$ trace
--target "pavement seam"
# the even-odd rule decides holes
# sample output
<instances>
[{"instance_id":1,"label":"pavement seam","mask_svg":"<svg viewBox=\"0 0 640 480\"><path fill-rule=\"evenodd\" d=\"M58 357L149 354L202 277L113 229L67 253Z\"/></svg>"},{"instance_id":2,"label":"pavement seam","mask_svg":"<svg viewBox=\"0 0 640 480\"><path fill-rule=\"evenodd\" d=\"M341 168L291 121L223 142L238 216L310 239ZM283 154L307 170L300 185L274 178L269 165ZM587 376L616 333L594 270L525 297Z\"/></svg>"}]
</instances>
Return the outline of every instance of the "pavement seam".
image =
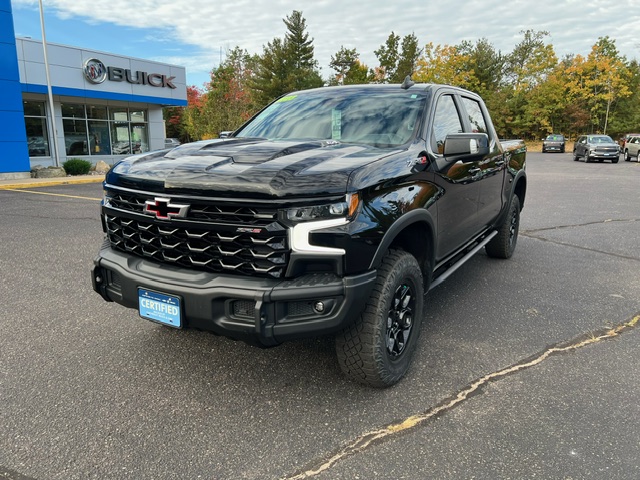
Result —
<instances>
[{"instance_id":1,"label":"pavement seam","mask_svg":"<svg viewBox=\"0 0 640 480\"><path fill-rule=\"evenodd\" d=\"M640 313L628 321L611 328L607 327L597 332L582 335L568 342L560 343L549 347L542 352L496 372L490 373L476 380L453 396L422 413L408 417L402 421L361 435L329 456L314 462L303 471L283 478L282 480L300 480L316 476L326 471L345 458L361 453L370 447L392 439L396 436L423 425L429 420L452 409L466 400L480 389L492 381L496 381L504 377L538 365L553 355L570 352L617 336L635 327L640 320Z\"/></svg>"},{"instance_id":2,"label":"pavement seam","mask_svg":"<svg viewBox=\"0 0 640 480\"><path fill-rule=\"evenodd\" d=\"M640 258L626 255L619 254L582 246L574 244L568 242L564 242L556 240L549 239L541 236L535 235L530 234L526 232L519 232L524 237L540 240L540 241L547 242L558 245L570 247L591 252L619 258L627 260L640 261Z\"/></svg>"},{"instance_id":3,"label":"pavement seam","mask_svg":"<svg viewBox=\"0 0 640 480\"><path fill-rule=\"evenodd\" d=\"M90 200L95 201L101 201L103 198L91 197L79 196L63 194L59 194L47 192L42 192L20 189L12 189L6 188L3 190L17 192L34 194L61 197Z\"/></svg>"}]
</instances>

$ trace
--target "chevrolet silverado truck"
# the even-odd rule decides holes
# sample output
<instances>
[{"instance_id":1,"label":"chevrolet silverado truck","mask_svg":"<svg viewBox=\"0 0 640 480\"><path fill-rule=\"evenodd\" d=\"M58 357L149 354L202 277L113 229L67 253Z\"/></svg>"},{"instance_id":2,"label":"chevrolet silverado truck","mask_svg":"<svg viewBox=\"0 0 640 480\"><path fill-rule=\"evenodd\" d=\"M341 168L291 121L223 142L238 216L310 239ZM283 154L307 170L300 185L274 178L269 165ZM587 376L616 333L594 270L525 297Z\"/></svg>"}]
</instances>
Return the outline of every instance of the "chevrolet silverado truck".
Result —
<instances>
[{"instance_id":1,"label":"chevrolet silverado truck","mask_svg":"<svg viewBox=\"0 0 640 480\"><path fill-rule=\"evenodd\" d=\"M417 346L425 309L425 295L484 247L489 257L508 258L514 253L527 185L524 142L499 140L481 97L450 85L415 84L408 79L401 85L367 85L330 87L290 93L274 101L228 137L185 144L175 148L132 156L114 165L105 178L101 217L105 238L92 271L93 288L104 300L137 310L141 317L170 327L201 329L263 347L306 337L333 335L340 368L353 380L376 387L392 386L405 375Z\"/></svg>"}]
</instances>

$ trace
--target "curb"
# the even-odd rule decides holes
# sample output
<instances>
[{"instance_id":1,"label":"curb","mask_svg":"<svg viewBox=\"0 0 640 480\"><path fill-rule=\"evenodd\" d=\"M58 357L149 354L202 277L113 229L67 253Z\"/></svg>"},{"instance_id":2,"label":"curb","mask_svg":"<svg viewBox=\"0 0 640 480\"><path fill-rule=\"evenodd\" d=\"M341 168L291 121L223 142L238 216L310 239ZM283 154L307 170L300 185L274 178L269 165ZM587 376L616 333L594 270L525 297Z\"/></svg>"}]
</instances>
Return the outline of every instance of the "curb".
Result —
<instances>
[{"instance_id":1,"label":"curb","mask_svg":"<svg viewBox=\"0 0 640 480\"><path fill-rule=\"evenodd\" d=\"M80 184L101 183L105 180L103 175L95 175L93 176L76 178L66 177L43 179L32 179L16 180L0 181L0 190L15 189L33 188L55 186L61 185Z\"/></svg>"}]
</instances>

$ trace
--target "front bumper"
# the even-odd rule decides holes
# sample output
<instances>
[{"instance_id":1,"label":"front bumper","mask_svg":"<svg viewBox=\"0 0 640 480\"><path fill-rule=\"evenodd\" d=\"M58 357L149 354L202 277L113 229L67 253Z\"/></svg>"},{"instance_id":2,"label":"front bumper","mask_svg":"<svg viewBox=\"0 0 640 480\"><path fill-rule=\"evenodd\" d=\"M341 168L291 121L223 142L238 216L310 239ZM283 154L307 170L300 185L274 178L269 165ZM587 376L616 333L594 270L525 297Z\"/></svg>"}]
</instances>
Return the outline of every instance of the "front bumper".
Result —
<instances>
[{"instance_id":1,"label":"front bumper","mask_svg":"<svg viewBox=\"0 0 640 480\"><path fill-rule=\"evenodd\" d=\"M183 311L183 327L200 329L263 346L273 346L288 340L317 336L337 332L355 320L363 309L375 282L377 272L371 271L358 275L342 277L332 274L311 274L288 280L278 280L217 274L164 265L114 250L105 242L94 262L92 282L94 290L107 301L112 301L129 308L138 309L138 287L180 297ZM320 313L313 307L321 301L325 308Z\"/></svg>"}]
</instances>

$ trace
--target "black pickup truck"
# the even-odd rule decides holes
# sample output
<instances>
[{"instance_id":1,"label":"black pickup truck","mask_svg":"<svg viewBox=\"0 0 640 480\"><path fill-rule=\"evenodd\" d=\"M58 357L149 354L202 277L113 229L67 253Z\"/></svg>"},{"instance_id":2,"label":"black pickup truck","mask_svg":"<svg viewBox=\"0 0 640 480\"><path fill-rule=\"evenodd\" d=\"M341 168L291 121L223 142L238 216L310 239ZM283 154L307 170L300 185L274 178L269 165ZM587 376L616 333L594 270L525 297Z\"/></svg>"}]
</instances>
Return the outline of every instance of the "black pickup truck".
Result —
<instances>
[{"instance_id":1,"label":"black pickup truck","mask_svg":"<svg viewBox=\"0 0 640 480\"><path fill-rule=\"evenodd\" d=\"M374 386L391 386L405 374L418 341L426 294L483 247L490 257L509 258L514 250L526 191L525 146L521 141L499 142L484 102L475 94L452 86L405 83L401 85L367 85L334 87L295 92L277 99L227 138L197 142L129 157L114 166L106 175L101 216L106 237L94 264L93 288L105 299L137 310L142 317L172 327L201 329L262 346L273 346L289 340L333 334L340 367L351 379Z\"/></svg>"}]
</instances>

